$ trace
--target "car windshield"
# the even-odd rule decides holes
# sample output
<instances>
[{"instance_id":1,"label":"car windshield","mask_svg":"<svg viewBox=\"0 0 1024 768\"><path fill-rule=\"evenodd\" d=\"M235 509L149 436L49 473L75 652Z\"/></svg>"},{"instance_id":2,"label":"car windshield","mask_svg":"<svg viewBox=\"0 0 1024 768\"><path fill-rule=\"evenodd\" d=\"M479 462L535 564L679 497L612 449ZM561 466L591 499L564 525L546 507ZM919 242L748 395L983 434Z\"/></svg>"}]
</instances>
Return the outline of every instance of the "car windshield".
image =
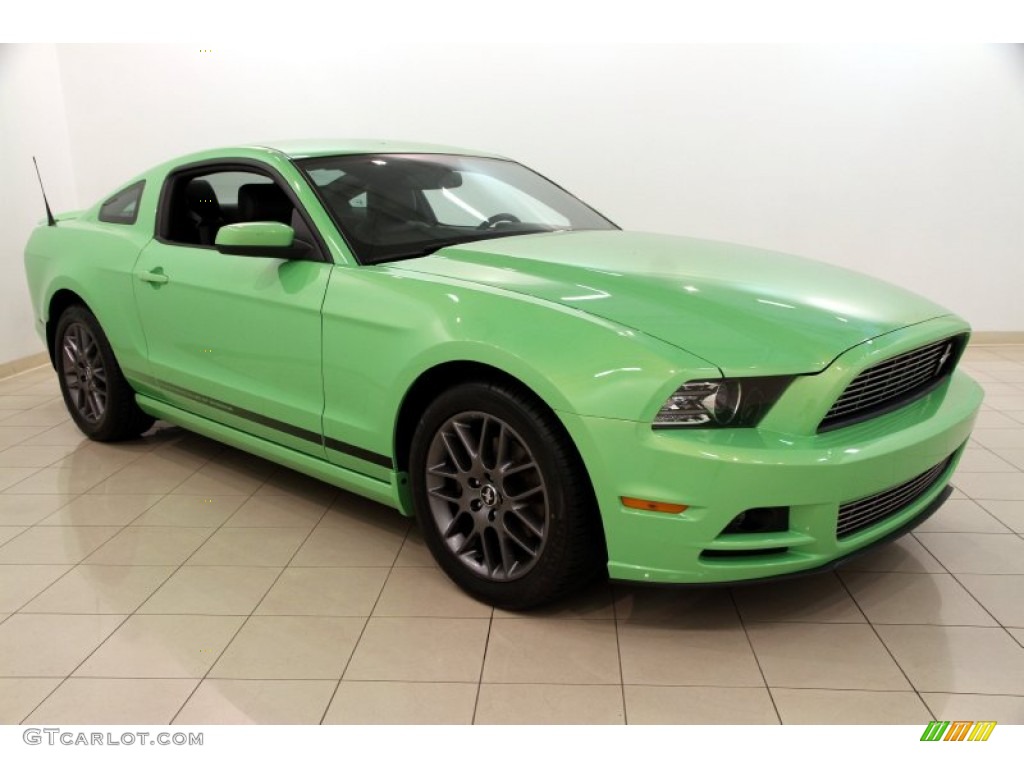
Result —
<instances>
[{"instance_id":1,"label":"car windshield","mask_svg":"<svg viewBox=\"0 0 1024 768\"><path fill-rule=\"evenodd\" d=\"M513 161L490 158L434 154L381 154L309 158L298 162L361 262L371 264L426 255L446 246L484 239L567 230L617 229L614 224L552 182Z\"/></svg>"}]
</instances>

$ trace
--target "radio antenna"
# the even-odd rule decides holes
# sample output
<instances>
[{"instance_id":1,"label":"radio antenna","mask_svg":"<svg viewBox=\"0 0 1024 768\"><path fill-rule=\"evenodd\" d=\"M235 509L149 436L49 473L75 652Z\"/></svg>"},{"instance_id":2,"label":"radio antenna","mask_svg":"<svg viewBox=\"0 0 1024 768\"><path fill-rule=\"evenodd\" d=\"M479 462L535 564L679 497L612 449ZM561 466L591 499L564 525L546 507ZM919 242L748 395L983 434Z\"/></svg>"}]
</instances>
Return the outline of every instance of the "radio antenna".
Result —
<instances>
[{"instance_id":1,"label":"radio antenna","mask_svg":"<svg viewBox=\"0 0 1024 768\"><path fill-rule=\"evenodd\" d=\"M54 217L48 202L38 166L35 156L32 157L33 161L43 197L46 211L48 226L56 226L57 222Z\"/></svg>"}]
</instances>

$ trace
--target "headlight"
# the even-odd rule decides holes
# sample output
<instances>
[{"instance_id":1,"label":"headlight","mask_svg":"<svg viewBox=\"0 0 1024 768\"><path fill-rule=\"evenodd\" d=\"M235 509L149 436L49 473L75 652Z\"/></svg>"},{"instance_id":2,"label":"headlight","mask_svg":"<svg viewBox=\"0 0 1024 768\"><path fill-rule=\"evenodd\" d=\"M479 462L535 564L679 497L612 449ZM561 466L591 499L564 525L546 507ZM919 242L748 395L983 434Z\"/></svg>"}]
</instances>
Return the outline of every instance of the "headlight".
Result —
<instances>
[{"instance_id":1,"label":"headlight","mask_svg":"<svg viewBox=\"0 0 1024 768\"><path fill-rule=\"evenodd\" d=\"M673 393L659 411L653 423L654 428L715 427L754 427L782 394L794 377L790 376L763 377L710 380L698 380L685 383Z\"/></svg>"}]
</instances>

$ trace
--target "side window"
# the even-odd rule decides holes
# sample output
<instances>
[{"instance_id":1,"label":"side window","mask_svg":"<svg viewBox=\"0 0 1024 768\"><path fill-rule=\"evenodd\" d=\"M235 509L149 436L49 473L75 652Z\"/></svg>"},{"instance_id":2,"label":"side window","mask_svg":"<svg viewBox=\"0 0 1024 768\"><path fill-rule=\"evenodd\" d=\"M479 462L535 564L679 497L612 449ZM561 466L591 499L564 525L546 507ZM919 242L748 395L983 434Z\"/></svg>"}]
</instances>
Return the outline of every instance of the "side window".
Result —
<instances>
[{"instance_id":1,"label":"side window","mask_svg":"<svg viewBox=\"0 0 1024 768\"><path fill-rule=\"evenodd\" d=\"M232 169L179 175L170 180L170 199L167 219L163 224L162 236L169 242L192 245L213 246L219 227L232 223L256 221L273 221L293 225L294 207L286 194L270 176L254 171Z\"/></svg>"},{"instance_id":2,"label":"side window","mask_svg":"<svg viewBox=\"0 0 1024 768\"><path fill-rule=\"evenodd\" d=\"M104 202L100 209L98 217L101 222L130 225L135 223L137 219L139 206L145 182L140 181L120 191Z\"/></svg>"}]
</instances>

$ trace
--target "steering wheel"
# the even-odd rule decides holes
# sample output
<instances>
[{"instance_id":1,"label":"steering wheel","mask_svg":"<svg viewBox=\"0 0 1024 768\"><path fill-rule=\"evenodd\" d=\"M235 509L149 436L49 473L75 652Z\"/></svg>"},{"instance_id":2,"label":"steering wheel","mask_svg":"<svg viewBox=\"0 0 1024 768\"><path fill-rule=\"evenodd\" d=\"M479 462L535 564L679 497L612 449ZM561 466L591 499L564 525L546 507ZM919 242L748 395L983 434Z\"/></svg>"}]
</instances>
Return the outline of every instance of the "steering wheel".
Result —
<instances>
[{"instance_id":1,"label":"steering wheel","mask_svg":"<svg viewBox=\"0 0 1024 768\"><path fill-rule=\"evenodd\" d=\"M492 229L503 223L521 223L521 220L516 216L510 213L498 213L488 218L479 224L475 229L482 230Z\"/></svg>"}]
</instances>

